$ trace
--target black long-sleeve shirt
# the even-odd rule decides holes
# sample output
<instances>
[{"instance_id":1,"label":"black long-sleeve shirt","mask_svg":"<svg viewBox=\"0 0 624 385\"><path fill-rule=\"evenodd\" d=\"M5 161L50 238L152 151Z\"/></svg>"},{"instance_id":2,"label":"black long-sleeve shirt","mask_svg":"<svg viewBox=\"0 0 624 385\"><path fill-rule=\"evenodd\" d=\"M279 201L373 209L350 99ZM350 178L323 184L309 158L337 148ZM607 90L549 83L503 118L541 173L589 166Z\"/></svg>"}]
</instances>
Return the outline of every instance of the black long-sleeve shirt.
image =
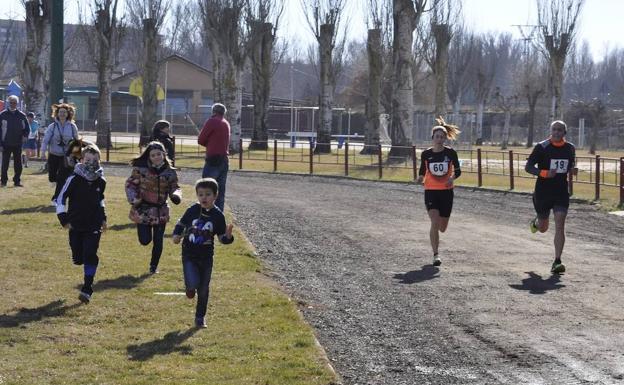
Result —
<instances>
[{"instance_id":1,"label":"black long-sleeve shirt","mask_svg":"<svg viewBox=\"0 0 624 385\"><path fill-rule=\"evenodd\" d=\"M537 193L545 192L555 194L568 194L568 187L567 174L575 166L575 147L570 143L564 141L559 145L548 139L537 144L528 158L525 168L525 172L538 176L535 187ZM552 169L557 171L554 177L548 177L548 171Z\"/></svg>"},{"instance_id":2,"label":"black long-sleeve shirt","mask_svg":"<svg viewBox=\"0 0 624 385\"><path fill-rule=\"evenodd\" d=\"M105 179L100 177L92 181L87 180L83 176L73 173L66 181L57 199L57 208L56 210L60 223L64 226L69 223L74 230L81 231L93 231L100 230L106 218L104 199L104 193L106 185Z\"/></svg>"},{"instance_id":3,"label":"black long-sleeve shirt","mask_svg":"<svg viewBox=\"0 0 624 385\"><path fill-rule=\"evenodd\" d=\"M179 220L174 228L173 235L184 236L182 247L182 256L190 258L199 259L212 257L214 254L214 235L217 235L222 243L228 244L233 242L234 237L228 239L224 236L226 231L226 224L225 217L218 207L214 207L210 209L203 209L199 203L195 203L187 209L183 216Z\"/></svg>"},{"instance_id":4,"label":"black long-sleeve shirt","mask_svg":"<svg viewBox=\"0 0 624 385\"><path fill-rule=\"evenodd\" d=\"M445 146L441 152L434 152L432 147L421 153L421 162L419 170L419 175L424 176L424 187L428 190L442 190L452 188L446 185L452 173L455 179L461 175L461 171L457 153L454 149Z\"/></svg>"}]
</instances>

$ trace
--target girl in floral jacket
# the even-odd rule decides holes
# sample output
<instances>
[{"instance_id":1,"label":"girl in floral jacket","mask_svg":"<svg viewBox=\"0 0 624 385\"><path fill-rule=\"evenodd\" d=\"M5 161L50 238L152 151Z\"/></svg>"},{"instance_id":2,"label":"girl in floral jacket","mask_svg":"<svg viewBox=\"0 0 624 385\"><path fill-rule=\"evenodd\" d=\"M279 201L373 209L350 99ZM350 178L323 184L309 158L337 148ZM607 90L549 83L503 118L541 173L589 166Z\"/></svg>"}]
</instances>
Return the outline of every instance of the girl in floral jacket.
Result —
<instances>
[{"instance_id":1,"label":"girl in floral jacket","mask_svg":"<svg viewBox=\"0 0 624 385\"><path fill-rule=\"evenodd\" d=\"M129 218L136 223L139 242L143 245L153 242L150 266L150 273L154 274L158 272L157 267L162 253L165 228L170 218L169 214L168 197L176 205L181 202L181 191L179 187L177 174L166 154L166 150L161 143L153 141L149 143L143 152L130 163L133 167L131 176L127 180L125 185L126 195L131 206Z\"/></svg>"}]
</instances>

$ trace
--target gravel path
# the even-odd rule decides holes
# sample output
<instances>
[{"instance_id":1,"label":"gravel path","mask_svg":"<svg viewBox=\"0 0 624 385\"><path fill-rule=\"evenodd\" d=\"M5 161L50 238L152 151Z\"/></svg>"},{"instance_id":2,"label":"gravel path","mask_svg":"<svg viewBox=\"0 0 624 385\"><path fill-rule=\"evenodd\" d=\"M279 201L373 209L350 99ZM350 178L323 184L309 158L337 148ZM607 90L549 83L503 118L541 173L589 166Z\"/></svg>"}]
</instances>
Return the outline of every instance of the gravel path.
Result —
<instances>
[{"instance_id":1,"label":"gravel path","mask_svg":"<svg viewBox=\"0 0 624 385\"><path fill-rule=\"evenodd\" d=\"M422 187L412 185L315 177L238 172L230 174L226 203L272 275L298 303L307 321L313 326L332 363L345 384L624 384L624 297L620 292L624 284L624 218L603 213L586 204L571 205L564 256L569 272L560 277L550 277L549 269L553 254L552 233L532 235L526 226L533 213L530 196L456 188L454 210L448 231L441 237L442 268L432 268L428 234L429 222L424 208ZM192 183L199 175L198 169L181 172L183 182Z\"/></svg>"}]
</instances>

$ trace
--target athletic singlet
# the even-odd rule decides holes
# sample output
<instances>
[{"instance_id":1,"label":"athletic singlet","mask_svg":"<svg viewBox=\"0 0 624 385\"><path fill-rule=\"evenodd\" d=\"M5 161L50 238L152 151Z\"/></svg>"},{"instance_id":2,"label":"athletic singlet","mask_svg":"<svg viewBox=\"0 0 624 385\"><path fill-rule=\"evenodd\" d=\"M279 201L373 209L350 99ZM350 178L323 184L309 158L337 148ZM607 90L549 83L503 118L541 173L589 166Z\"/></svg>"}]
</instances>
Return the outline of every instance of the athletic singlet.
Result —
<instances>
[{"instance_id":1,"label":"athletic singlet","mask_svg":"<svg viewBox=\"0 0 624 385\"><path fill-rule=\"evenodd\" d=\"M460 165L457 154L454 149L445 146L441 152L434 152L432 147L421 153L421 163L419 171L419 175L424 176L424 186L425 190L444 190L453 188L446 185L452 173L456 179L461 175Z\"/></svg>"},{"instance_id":2,"label":"athletic singlet","mask_svg":"<svg viewBox=\"0 0 624 385\"><path fill-rule=\"evenodd\" d=\"M568 172L575 166L575 146L564 140L558 143L552 142L550 138L537 144L528 158L525 170L534 175L538 176L535 187L536 193L545 192L555 194L568 194L568 183L567 178ZM557 170L555 177L548 178L548 170Z\"/></svg>"}]
</instances>

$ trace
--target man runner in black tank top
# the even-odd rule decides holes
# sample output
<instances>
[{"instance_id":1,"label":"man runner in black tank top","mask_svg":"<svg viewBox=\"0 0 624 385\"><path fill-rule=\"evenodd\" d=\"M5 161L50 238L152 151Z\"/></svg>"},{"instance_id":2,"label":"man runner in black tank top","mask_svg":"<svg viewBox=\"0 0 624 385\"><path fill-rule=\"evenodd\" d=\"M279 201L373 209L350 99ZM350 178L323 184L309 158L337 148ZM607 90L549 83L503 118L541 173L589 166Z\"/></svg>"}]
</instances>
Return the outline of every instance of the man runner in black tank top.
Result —
<instances>
[{"instance_id":1,"label":"man runner in black tank top","mask_svg":"<svg viewBox=\"0 0 624 385\"><path fill-rule=\"evenodd\" d=\"M551 268L551 273L558 274L565 272L565 266L561 260L561 256L565 241L565 222L569 205L568 173L572 172L576 173L575 162L575 146L565 140L567 128L565 122L557 120L551 123L551 136L535 146L527 161L525 170L529 173L537 176L533 198L534 207L537 214L536 218L530 222L530 229L534 234L538 230L542 233L548 231L550 211L552 210L555 222L555 234L554 238L555 258Z\"/></svg>"}]
</instances>

